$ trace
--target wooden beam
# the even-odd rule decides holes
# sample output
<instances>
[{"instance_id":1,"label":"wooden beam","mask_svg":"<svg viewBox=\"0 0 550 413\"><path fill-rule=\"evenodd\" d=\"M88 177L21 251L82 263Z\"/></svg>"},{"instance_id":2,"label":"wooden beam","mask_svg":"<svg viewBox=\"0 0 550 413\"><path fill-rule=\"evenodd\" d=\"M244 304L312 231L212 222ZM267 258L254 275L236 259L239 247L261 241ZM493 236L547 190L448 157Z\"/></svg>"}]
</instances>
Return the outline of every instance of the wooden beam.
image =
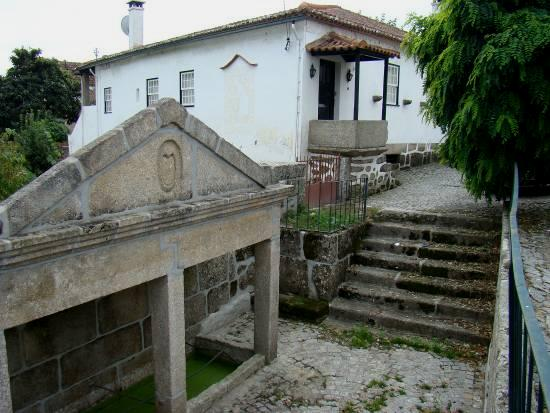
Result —
<instances>
[{"instance_id":1,"label":"wooden beam","mask_svg":"<svg viewBox=\"0 0 550 413\"><path fill-rule=\"evenodd\" d=\"M354 101L354 120L358 120L359 108L359 96L360 74L360 62L361 60L359 55L357 55L355 61L355 80Z\"/></svg>"},{"instance_id":2,"label":"wooden beam","mask_svg":"<svg viewBox=\"0 0 550 413\"><path fill-rule=\"evenodd\" d=\"M382 110L382 120L386 120L387 97L387 90L388 74L389 58L385 58L384 61L384 66L383 85L383 89Z\"/></svg>"}]
</instances>

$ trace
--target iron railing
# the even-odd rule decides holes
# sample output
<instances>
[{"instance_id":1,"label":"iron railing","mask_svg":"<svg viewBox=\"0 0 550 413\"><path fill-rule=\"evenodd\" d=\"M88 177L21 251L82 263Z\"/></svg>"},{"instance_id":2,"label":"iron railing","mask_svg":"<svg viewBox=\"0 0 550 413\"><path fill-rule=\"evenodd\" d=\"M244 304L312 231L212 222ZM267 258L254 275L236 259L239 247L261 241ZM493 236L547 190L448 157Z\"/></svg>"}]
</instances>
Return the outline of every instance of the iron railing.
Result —
<instances>
[{"instance_id":1,"label":"iron railing","mask_svg":"<svg viewBox=\"0 0 550 413\"><path fill-rule=\"evenodd\" d=\"M527 287L523 267L517 220L518 198L518 169L516 164L514 171L514 182L510 213L510 235L511 259L509 285L509 311L510 315L509 338L509 413L531 412L534 407L538 413L548 408L548 402L550 398L550 355L547 350L543 332L537 320Z\"/></svg>"},{"instance_id":2,"label":"iron railing","mask_svg":"<svg viewBox=\"0 0 550 413\"><path fill-rule=\"evenodd\" d=\"M320 181L316 179L312 180L298 179L285 182L294 186L294 193L287 198L283 206L281 221L281 227L320 232L334 232L351 226L364 221L367 217L367 200L368 178L352 179L328 180Z\"/></svg>"}]
</instances>

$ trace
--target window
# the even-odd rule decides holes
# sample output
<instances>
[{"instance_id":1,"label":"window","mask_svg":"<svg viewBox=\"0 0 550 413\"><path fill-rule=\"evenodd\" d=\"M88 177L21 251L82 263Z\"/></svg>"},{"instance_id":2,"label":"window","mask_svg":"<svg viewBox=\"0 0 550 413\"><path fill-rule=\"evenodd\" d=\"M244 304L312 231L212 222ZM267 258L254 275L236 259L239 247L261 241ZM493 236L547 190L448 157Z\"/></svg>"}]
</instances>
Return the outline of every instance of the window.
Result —
<instances>
[{"instance_id":1,"label":"window","mask_svg":"<svg viewBox=\"0 0 550 413\"><path fill-rule=\"evenodd\" d=\"M151 105L156 103L159 99L159 82L158 78L153 78L151 79L147 79L146 83L147 97L147 106L151 106Z\"/></svg>"},{"instance_id":2,"label":"window","mask_svg":"<svg viewBox=\"0 0 550 413\"><path fill-rule=\"evenodd\" d=\"M180 72L180 103L184 106L194 106L195 101L194 96L195 98L194 89L194 70L188 71Z\"/></svg>"},{"instance_id":3,"label":"window","mask_svg":"<svg viewBox=\"0 0 550 413\"><path fill-rule=\"evenodd\" d=\"M388 66L387 91L387 105L398 106L399 94L400 67L397 65L390 64Z\"/></svg>"},{"instance_id":4,"label":"window","mask_svg":"<svg viewBox=\"0 0 550 413\"><path fill-rule=\"evenodd\" d=\"M104 88L104 112L107 113L112 113L112 89L113 88L109 87L108 88Z\"/></svg>"}]
</instances>

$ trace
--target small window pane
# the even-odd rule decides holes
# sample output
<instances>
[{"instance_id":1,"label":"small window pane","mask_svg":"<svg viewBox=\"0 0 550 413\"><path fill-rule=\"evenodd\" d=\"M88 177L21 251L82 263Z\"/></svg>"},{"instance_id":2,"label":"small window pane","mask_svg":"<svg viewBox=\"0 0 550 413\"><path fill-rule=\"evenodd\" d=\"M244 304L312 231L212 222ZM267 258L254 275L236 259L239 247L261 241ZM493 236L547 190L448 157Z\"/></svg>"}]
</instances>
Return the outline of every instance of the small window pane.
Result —
<instances>
[{"instance_id":1,"label":"small window pane","mask_svg":"<svg viewBox=\"0 0 550 413\"><path fill-rule=\"evenodd\" d=\"M399 85L399 71L400 69L398 65L394 65L390 64L388 67L387 90L387 105L398 105Z\"/></svg>"},{"instance_id":2,"label":"small window pane","mask_svg":"<svg viewBox=\"0 0 550 413\"><path fill-rule=\"evenodd\" d=\"M193 106L195 102L194 95L195 97L194 90L194 71L180 72L180 96L181 104L185 106Z\"/></svg>"},{"instance_id":3,"label":"small window pane","mask_svg":"<svg viewBox=\"0 0 550 413\"><path fill-rule=\"evenodd\" d=\"M155 79L148 79L147 82L147 106L149 106L158 102L159 98L159 82L158 78L153 78Z\"/></svg>"},{"instance_id":4,"label":"small window pane","mask_svg":"<svg viewBox=\"0 0 550 413\"><path fill-rule=\"evenodd\" d=\"M104 89L104 112L107 113L112 113L112 91L111 87L109 87Z\"/></svg>"}]
</instances>

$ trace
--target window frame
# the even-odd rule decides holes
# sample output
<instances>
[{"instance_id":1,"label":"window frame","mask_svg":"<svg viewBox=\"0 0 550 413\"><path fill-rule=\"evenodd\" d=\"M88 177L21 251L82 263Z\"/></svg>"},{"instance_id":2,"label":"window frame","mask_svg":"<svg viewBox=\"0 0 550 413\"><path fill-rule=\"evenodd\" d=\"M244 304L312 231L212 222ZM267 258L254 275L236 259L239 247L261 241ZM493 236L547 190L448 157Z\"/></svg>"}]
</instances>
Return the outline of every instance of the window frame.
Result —
<instances>
[{"instance_id":1,"label":"window frame","mask_svg":"<svg viewBox=\"0 0 550 413\"><path fill-rule=\"evenodd\" d=\"M108 114L112 113L112 87L105 87L103 92L104 108L104 114ZM109 100L106 100L106 91L109 90ZM109 102L110 106L110 110L108 112L107 107L107 102Z\"/></svg>"},{"instance_id":2,"label":"window frame","mask_svg":"<svg viewBox=\"0 0 550 413\"><path fill-rule=\"evenodd\" d=\"M159 77L153 77L155 78L150 78L146 79L146 85L145 89L146 93L145 92L146 100L146 107L150 107L153 104L157 103L160 99L160 89L159 91L160 86ZM156 102L153 103L149 103L149 97L153 95L149 95L149 82L154 80L158 81L157 82L157 98Z\"/></svg>"},{"instance_id":3,"label":"window frame","mask_svg":"<svg viewBox=\"0 0 550 413\"><path fill-rule=\"evenodd\" d=\"M194 107L195 105L195 84L194 69L189 70L181 71L179 73L179 85L180 83L179 92L179 100L181 105L185 107ZM182 75L185 73L192 73L193 75L193 89L189 88L183 89L182 86ZM193 103L191 104L185 104L183 103L182 94L183 90L193 90Z\"/></svg>"},{"instance_id":4,"label":"window frame","mask_svg":"<svg viewBox=\"0 0 550 413\"><path fill-rule=\"evenodd\" d=\"M386 88L389 89L390 86L395 87L396 87L396 99L395 103L392 103L386 102L386 106L400 106L399 103L400 82L400 65L395 64L391 63L388 63L388 73L389 71L389 67L392 66L397 68L397 85L390 85L389 82L389 74L388 76Z\"/></svg>"}]
</instances>

